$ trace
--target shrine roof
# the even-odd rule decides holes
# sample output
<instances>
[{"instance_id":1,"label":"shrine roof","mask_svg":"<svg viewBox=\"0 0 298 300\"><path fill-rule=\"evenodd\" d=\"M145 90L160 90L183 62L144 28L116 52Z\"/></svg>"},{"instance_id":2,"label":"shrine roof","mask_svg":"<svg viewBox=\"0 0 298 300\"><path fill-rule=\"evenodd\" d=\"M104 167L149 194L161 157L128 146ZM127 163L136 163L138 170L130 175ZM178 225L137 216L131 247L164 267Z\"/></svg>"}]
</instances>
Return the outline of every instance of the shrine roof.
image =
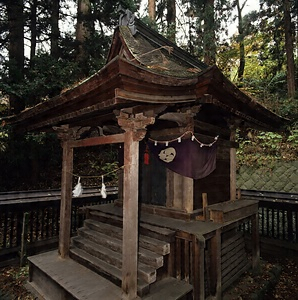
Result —
<instances>
[{"instance_id":1,"label":"shrine roof","mask_svg":"<svg viewBox=\"0 0 298 300\"><path fill-rule=\"evenodd\" d=\"M6 119L7 123L13 125L17 131L49 131L55 126L67 125L71 127L99 125L111 121L116 122L115 111L135 107L138 112L149 110L164 111L168 108L179 111L182 106L193 106L198 105L212 107L211 114L221 114L221 119L235 117L242 119L250 127L264 130L279 131L287 121L267 109L244 93L225 77L216 66L208 66L160 35L140 21L135 19L135 31L128 26L120 25L115 30L106 65L93 75L53 98Z\"/></svg>"}]
</instances>

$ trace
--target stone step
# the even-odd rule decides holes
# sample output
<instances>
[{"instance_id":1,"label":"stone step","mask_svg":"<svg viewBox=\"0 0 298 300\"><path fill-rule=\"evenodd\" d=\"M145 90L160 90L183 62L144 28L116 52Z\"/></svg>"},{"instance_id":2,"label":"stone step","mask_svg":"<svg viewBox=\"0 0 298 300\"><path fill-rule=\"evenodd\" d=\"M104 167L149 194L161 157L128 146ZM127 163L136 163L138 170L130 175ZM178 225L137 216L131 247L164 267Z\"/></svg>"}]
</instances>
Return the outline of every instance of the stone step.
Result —
<instances>
[{"instance_id":1,"label":"stone step","mask_svg":"<svg viewBox=\"0 0 298 300\"><path fill-rule=\"evenodd\" d=\"M121 253L112 250L104 246L97 243L81 237L74 237L72 240L74 246L86 252L95 257L100 259L113 266L119 269L123 268L122 267L122 257ZM152 283L156 281L156 268L142 262L145 261L149 261L152 257L142 257L146 254L139 254L140 258L140 261L138 265L138 273L139 277L146 281L148 283Z\"/></svg>"},{"instance_id":2,"label":"stone step","mask_svg":"<svg viewBox=\"0 0 298 300\"><path fill-rule=\"evenodd\" d=\"M107 279L121 288L122 280L122 270L110 264L105 261L98 258L85 251L82 249L71 247L70 252L70 257L74 260ZM138 295L141 297L149 293L150 285L138 276L138 285L137 289L138 291Z\"/></svg>"}]
</instances>

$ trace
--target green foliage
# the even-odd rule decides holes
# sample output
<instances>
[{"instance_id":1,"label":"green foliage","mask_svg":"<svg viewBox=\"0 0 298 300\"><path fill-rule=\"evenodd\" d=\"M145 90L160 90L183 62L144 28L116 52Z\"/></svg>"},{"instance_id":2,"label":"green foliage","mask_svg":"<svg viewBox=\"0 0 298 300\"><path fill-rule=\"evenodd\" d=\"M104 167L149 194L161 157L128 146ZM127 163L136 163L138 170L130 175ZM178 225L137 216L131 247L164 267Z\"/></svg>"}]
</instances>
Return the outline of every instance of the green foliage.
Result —
<instances>
[{"instance_id":1,"label":"green foliage","mask_svg":"<svg viewBox=\"0 0 298 300\"><path fill-rule=\"evenodd\" d=\"M241 136L240 132L238 132L238 136L239 148L237 149L238 167L241 167L242 165L251 166L264 167L262 168L272 169L277 161L292 161L297 160L298 154L298 123L292 126L289 130L288 135L275 133L271 132L261 132L253 131L249 132L246 136Z\"/></svg>"},{"instance_id":2,"label":"green foliage","mask_svg":"<svg viewBox=\"0 0 298 300\"><path fill-rule=\"evenodd\" d=\"M6 127L2 126L0 128L0 153L6 151L7 147L8 137L8 131Z\"/></svg>"}]
</instances>

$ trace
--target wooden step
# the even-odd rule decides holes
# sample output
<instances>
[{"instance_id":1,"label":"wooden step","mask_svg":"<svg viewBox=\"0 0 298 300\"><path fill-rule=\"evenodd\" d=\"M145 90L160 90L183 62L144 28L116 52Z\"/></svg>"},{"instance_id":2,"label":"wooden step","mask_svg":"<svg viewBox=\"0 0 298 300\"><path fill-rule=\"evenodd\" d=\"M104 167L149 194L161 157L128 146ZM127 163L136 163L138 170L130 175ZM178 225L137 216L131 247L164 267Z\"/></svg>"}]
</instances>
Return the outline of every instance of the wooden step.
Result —
<instances>
[{"instance_id":1,"label":"wooden step","mask_svg":"<svg viewBox=\"0 0 298 300\"><path fill-rule=\"evenodd\" d=\"M114 266L120 270L122 266L122 257L121 253L114 251L103 246L99 244L83 238L79 237L74 237L72 240L74 246L79 248L101 260L102 260L109 264ZM156 281L156 269L161 266L156 267L156 263L160 264L163 263L163 257L159 255L157 262L151 260L155 259L151 257L151 253L143 253L138 255L140 260L138 267L138 273L139 277L146 281L148 283L152 283ZM148 260L151 264L153 265L148 265ZM160 263L161 258L162 262ZM147 264L143 263L146 262Z\"/></svg>"},{"instance_id":2,"label":"wooden step","mask_svg":"<svg viewBox=\"0 0 298 300\"><path fill-rule=\"evenodd\" d=\"M170 243L174 241L175 235L175 231L170 229L149 224L141 221L139 224L139 233L143 235L148 236L160 240L165 241ZM123 220L122 214L122 210L119 208L112 207L114 211L108 212L97 210L90 210L89 217L94 220L108 224L106 223L122 228Z\"/></svg>"},{"instance_id":3,"label":"wooden step","mask_svg":"<svg viewBox=\"0 0 298 300\"><path fill-rule=\"evenodd\" d=\"M109 236L100 232L96 231L84 227L78 229L78 236L89 240L93 242L97 243L110 249L117 252L122 253L122 240L118 238L115 238L113 235Z\"/></svg>"},{"instance_id":4,"label":"wooden step","mask_svg":"<svg viewBox=\"0 0 298 300\"><path fill-rule=\"evenodd\" d=\"M170 253L170 243L156 239L144 235L140 235L139 238L139 247L141 247L149 250L161 255L166 255Z\"/></svg>"},{"instance_id":5,"label":"wooden step","mask_svg":"<svg viewBox=\"0 0 298 300\"><path fill-rule=\"evenodd\" d=\"M141 299L146 300L158 300L162 299L167 300L177 300L192 299L192 293L193 287L189 284L184 281L181 281L177 279L170 277L161 280L152 285L150 289L150 293Z\"/></svg>"},{"instance_id":6,"label":"wooden step","mask_svg":"<svg viewBox=\"0 0 298 300\"><path fill-rule=\"evenodd\" d=\"M88 220L89 219L90 219L105 223L116 226L122 228L123 224L123 217L105 213L106 212L96 211L90 211Z\"/></svg>"},{"instance_id":7,"label":"wooden step","mask_svg":"<svg viewBox=\"0 0 298 300\"><path fill-rule=\"evenodd\" d=\"M72 247L70 250L70 257L74 260L107 279L121 288L122 280L122 273L120 269L96 257L81 249ZM137 289L138 291L138 295L142 297L144 295L148 294L150 285L138 276L138 285Z\"/></svg>"},{"instance_id":8,"label":"wooden step","mask_svg":"<svg viewBox=\"0 0 298 300\"><path fill-rule=\"evenodd\" d=\"M149 227L145 227L143 230L144 234L139 235L139 247L144 248L161 255L166 255L170 253L170 243L162 240L151 237L145 235L146 233L150 234L150 231L144 230ZM122 228L106 223L99 222L91 219L86 219L84 225L88 228L96 231L122 240ZM155 236L159 235L155 232L161 231L157 228L155 231L154 227L150 227L151 231L154 230ZM164 232L163 230L163 235L169 233L173 235L172 231L168 232L168 231Z\"/></svg>"},{"instance_id":9,"label":"wooden step","mask_svg":"<svg viewBox=\"0 0 298 300\"><path fill-rule=\"evenodd\" d=\"M58 250L52 251L33 256L28 258L30 266L29 282L28 283L31 291L40 299L57 300L57 299L94 300L98 299L105 300L121 300L122 291L119 287L108 280L73 260L69 258L63 260L58 254Z\"/></svg>"},{"instance_id":10,"label":"wooden step","mask_svg":"<svg viewBox=\"0 0 298 300\"><path fill-rule=\"evenodd\" d=\"M90 230L82 228L83 229L79 229L79 236L80 236L99 245L106 247L111 250L120 253L122 253L122 236L118 238ZM163 255L157 253L149 250L142 247L139 247L139 261L155 268L159 268L163 266Z\"/></svg>"},{"instance_id":11,"label":"wooden step","mask_svg":"<svg viewBox=\"0 0 298 300\"><path fill-rule=\"evenodd\" d=\"M141 235L145 235L149 237L154 238L158 240L165 241L169 243L174 242L176 232L173 230L157 226L152 225L145 223L140 223L139 226L139 232Z\"/></svg>"}]
</instances>

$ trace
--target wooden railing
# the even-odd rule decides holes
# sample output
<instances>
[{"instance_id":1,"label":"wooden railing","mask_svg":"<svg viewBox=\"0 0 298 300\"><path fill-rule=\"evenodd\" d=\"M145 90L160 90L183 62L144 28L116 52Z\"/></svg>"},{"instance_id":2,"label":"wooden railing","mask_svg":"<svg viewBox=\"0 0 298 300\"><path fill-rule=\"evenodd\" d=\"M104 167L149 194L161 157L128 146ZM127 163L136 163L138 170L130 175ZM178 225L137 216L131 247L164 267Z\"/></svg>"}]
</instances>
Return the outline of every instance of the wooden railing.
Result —
<instances>
[{"instance_id":1,"label":"wooden railing","mask_svg":"<svg viewBox=\"0 0 298 300\"><path fill-rule=\"evenodd\" d=\"M49 191L38 191L14 193L0 193L0 261L15 258L18 253L22 251L22 247L26 246L29 250L40 247L48 247L57 244L59 232L60 200L60 190L51 190ZM71 226L72 234L75 234L78 228L82 226L85 218L82 208L88 205L100 204L113 202L117 197L117 188L112 187L108 189L108 197L105 199L101 198L99 189L93 188L84 189L84 193L81 197L72 199L72 215Z\"/></svg>"},{"instance_id":2,"label":"wooden railing","mask_svg":"<svg viewBox=\"0 0 298 300\"><path fill-rule=\"evenodd\" d=\"M200 245L200 241L195 235L184 232L178 232L176 236L175 244L174 259L173 276L180 280L183 280L193 285L193 299L204 299L206 292L204 284L205 280L204 281L205 276L204 271L205 270L204 265L205 250L203 245Z\"/></svg>"},{"instance_id":3,"label":"wooden railing","mask_svg":"<svg viewBox=\"0 0 298 300\"><path fill-rule=\"evenodd\" d=\"M278 240L298 243L298 194L281 193L261 191L242 190L241 192L242 198L248 199L259 200L259 228L261 236ZM250 230L250 224L245 224L242 228L246 231Z\"/></svg>"}]
</instances>

